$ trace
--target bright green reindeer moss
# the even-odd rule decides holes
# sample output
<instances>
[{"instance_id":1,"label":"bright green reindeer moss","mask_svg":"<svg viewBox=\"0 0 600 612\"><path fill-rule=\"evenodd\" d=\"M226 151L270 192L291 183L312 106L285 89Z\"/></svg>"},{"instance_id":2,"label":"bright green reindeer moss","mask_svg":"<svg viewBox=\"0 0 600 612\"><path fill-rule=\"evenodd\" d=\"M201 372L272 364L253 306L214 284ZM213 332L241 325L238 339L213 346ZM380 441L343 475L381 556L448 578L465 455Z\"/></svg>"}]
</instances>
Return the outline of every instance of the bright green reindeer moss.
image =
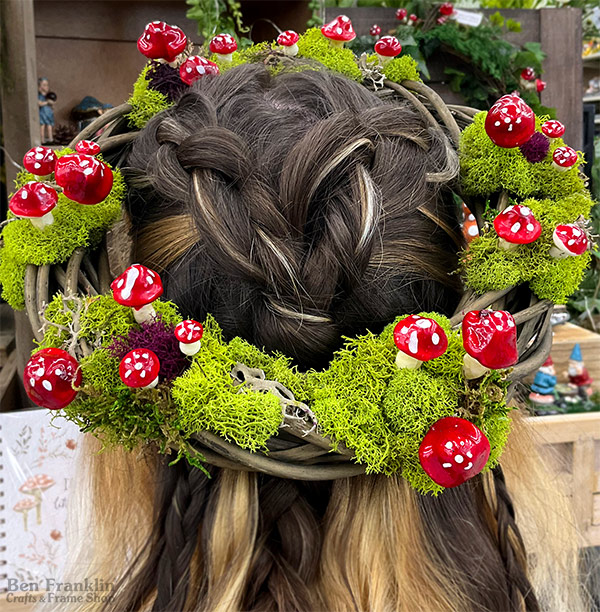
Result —
<instances>
[{"instance_id":1,"label":"bright green reindeer moss","mask_svg":"<svg viewBox=\"0 0 600 612\"><path fill-rule=\"evenodd\" d=\"M150 119L159 112L168 108L174 104L169 101L165 95L149 87L150 84L147 78L147 73L152 65L149 64L144 67L134 85L132 94L128 102L133 108L127 116L130 126L140 129L143 128Z\"/></svg>"}]
</instances>

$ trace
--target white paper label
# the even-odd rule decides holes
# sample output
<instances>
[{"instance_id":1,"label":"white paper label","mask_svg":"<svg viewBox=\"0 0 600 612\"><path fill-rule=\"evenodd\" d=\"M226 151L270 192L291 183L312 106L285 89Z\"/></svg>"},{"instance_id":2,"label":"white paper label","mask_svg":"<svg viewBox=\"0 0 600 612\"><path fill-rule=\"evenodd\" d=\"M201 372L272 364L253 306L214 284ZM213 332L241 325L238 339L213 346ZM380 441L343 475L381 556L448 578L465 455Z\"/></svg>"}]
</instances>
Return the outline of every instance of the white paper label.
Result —
<instances>
[{"instance_id":1,"label":"white paper label","mask_svg":"<svg viewBox=\"0 0 600 612\"><path fill-rule=\"evenodd\" d=\"M478 12L473 12L457 9L455 9L452 18L460 24L469 26L476 27L480 25L483 19L483 14Z\"/></svg>"}]
</instances>

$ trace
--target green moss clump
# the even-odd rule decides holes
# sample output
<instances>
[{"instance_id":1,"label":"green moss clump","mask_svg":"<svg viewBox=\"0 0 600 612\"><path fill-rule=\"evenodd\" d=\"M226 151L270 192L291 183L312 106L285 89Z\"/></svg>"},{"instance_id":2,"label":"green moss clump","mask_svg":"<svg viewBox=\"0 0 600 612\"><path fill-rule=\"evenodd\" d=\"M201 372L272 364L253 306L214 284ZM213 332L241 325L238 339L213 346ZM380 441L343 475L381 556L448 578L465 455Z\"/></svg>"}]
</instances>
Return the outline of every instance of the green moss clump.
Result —
<instances>
[{"instance_id":1,"label":"green moss clump","mask_svg":"<svg viewBox=\"0 0 600 612\"><path fill-rule=\"evenodd\" d=\"M476 115L472 124L463 131L460 144L461 177L464 193L468 196L486 196L504 190L521 198L531 197L562 198L584 191L584 185L578 170L583 162L582 158L573 168L565 172L559 172L552 165L552 153L556 147L565 145L560 138L553 141L546 159L538 163L529 163L517 148L507 149L496 146L487 135L484 126L487 112L481 112ZM536 119L537 129L540 130L541 120Z\"/></svg>"},{"instance_id":2,"label":"green moss clump","mask_svg":"<svg viewBox=\"0 0 600 612\"><path fill-rule=\"evenodd\" d=\"M407 80L420 82L421 79L417 63L410 55L404 55L388 62L384 67L383 72L386 78L396 83L401 83Z\"/></svg>"},{"instance_id":3,"label":"green moss clump","mask_svg":"<svg viewBox=\"0 0 600 612\"><path fill-rule=\"evenodd\" d=\"M90 355L83 358L80 362L82 374L82 381L84 385L88 385L97 391L103 394L116 394L125 388L119 376L119 360L111 355L106 349L99 348Z\"/></svg>"},{"instance_id":4,"label":"green moss clump","mask_svg":"<svg viewBox=\"0 0 600 612\"><path fill-rule=\"evenodd\" d=\"M587 217L594 203L586 192L581 192L556 200L538 200L531 198L521 203L530 208L542 226L542 234L538 240L528 245L520 245L510 251L498 248L498 238L492 227L483 232L482 236L471 242L469 248L463 253L461 267L466 285L480 293L503 289L516 284L527 282L534 293L541 299L548 299L558 304L565 303L567 299L578 287L591 260L591 254L587 252L580 256L557 259L550 256L550 250L553 245L553 232L557 225L575 222L579 216Z\"/></svg>"},{"instance_id":5,"label":"green moss clump","mask_svg":"<svg viewBox=\"0 0 600 612\"><path fill-rule=\"evenodd\" d=\"M26 264L40 265L65 263L77 247L95 248L109 227L120 217L121 205L125 192L125 186L120 170L113 169L114 182L112 190L105 200L95 205L82 205L66 198L63 193L59 194L57 205L53 211L54 223L41 230L34 227L28 219L16 219L7 224L1 233L5 244L0 250L0 283L3 288L3 298L16 310L22 310L24 306L23 286ZM22 172L17 176L16 187L19 188L28 181L35 180L33 174ZM65 149L56 154L60 157L74 151ZM9 218L15 217L9 212Z\"/></svg>"},{"instance_id":6,"label":"green moss clump","mask_svg":"<svg viewBox=\"0 0 600 612\"><path fill-rule=\"evenodd\" d=\"M169 101L165 95L150 88L150 84L147 78L147 73L151 67L149 63L144 68L135 82L132 94L127 103L133 107L127 116L130 126L135 128L142 129L150 119L160 112L170 107L173 103Z\"/></svg>"},{"instance_id":7,"label":"green moss clump","mask_svg":"<svg viewBox=\"0 0 600 612\"><path fill-rule=\"evenodd\" d=\"M342 74L349 78L358 82L362 81L362 74L358 66L353 52L349 49L344 48L340 49L333 47L330 43L328 39L324 37L319 28L311 28L301 35L298 42L299 56L317 61L329 69Z\"/></svg>"},{"instance_id":8,"label":"green moss clump","mask_svg":"<svg viewBox=\"0 0 600 612\"><path fill-rule=\"evenodd\" d=\"M254 451L264 449L268 439L276 434L282 421L282 411L278 398L271 394L253 391L233 384L230 373L236 362L228 348L222 339L221 330L210 316L205 323L201 349L195 356L192 365L184 374L173 381L172 396L178 410L180 426L187 438L194 433L207 430L235 443L241 447Z\"/></svg>"}]
</instances>

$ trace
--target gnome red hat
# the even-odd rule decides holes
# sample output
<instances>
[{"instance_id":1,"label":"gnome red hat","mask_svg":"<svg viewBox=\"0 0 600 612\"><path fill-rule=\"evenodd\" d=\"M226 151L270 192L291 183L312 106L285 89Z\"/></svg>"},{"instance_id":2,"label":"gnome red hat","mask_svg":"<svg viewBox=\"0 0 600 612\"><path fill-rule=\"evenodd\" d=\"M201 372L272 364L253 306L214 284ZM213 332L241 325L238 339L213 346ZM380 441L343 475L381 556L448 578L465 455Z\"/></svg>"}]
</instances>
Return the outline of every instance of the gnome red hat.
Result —
<instances>
[{"instance_id":1,"label":"gnome red hat","mask_svg":"<svg viewBox=\"0 0 600 612\"><path fill-rule=\"evenodd\" d=\"M551 356L549 355L545 362L543 363L542 367L546 367L553 366L554 364Z\"/></svg>"}]
</instances>

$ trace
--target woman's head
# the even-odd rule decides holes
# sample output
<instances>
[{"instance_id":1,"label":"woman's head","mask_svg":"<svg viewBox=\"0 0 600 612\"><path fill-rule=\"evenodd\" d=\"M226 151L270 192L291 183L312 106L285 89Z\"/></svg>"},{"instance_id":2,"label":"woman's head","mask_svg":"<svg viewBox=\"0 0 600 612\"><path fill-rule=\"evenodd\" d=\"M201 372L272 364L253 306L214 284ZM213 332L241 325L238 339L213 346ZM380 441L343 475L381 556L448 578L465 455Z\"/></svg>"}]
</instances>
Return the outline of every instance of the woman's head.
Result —
<instances>
[{"instance_id":1,"label":"woman's head","mask_svg":"<svg viewBox=\"0 0 600 612\"><path fill-rule=\"evenodd\" d=\"M426 127L412 108L385 103L363 86L327 72L308 71L271 76L265 67L257 65L233 69L216 79L203 79L171 109L152 120L137 140L125 168L130 187L128 206L137 259L160 271L166 282L166 293L186 314L201 319L210 311L229 336L241 335L259 346L287 353L304 366L325 365L343 334L355 334L367 328L377 331L399 314L428 310L449 311L455 303L456 287L453 272L457 239L455 207L441 180L452 181L458 168L438 135Z\"/></svg>"}]
</instances>

